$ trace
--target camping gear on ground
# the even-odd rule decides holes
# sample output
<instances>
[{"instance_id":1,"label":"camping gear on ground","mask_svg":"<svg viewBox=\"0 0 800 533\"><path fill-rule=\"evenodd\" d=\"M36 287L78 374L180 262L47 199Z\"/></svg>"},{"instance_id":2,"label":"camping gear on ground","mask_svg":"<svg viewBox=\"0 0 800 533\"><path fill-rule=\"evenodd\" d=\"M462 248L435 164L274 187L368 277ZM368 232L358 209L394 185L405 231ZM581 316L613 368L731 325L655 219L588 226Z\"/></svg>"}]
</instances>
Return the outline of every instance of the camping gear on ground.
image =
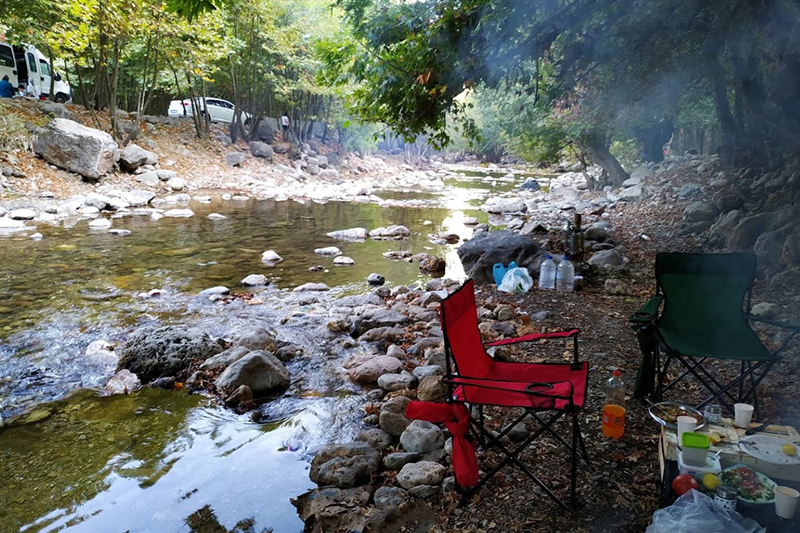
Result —
<instances>
[{"instance_id":1,"label":"camping gear on ground","mask_svg":"<svg viewBox=\"0 0 800 533\"><path fill-rule=\"evenodd\" d=\"M587 400L589 363L578 361L578 329L547 333L533 333L517 338L495 341L486 346L496 346L542 339L573 339L573 361L569 363L530 363L497 361L489 356L482 342L478 324L473 280L468 280L463 286L442 301L440 309L446 356L446 375L441 379L449 388L448 402L465 402L472 408L477 408L478 414L471 419L472 430L481 446L496 448L505 458L493 468L483 467L488 471L471 492L476 491L506 465L517 466L558 503L566 508L566 504L520 459L520 454L540 436L545 433L553 437L571 453L570 495L574 504L577 470L579 455L588 464L588 456L580 430L578 415ZM484 410L488 405L506 409L522 408L522 414L498 434L493 434L486 426ZM510 450L501 441L523 420L539 424L522 443ZM571 417L571 443L558 433L556 424L565 414Z\"/></svg>"},{"instance_id":2,"label":"camping gear on ground","mask_svg":"<svg viewBox=\"0 0 800 533\"><path fill-rule=\"evenodd\" d=\"M697 466L705 466L707 453L710 447L710 442L708 436L698 433L690 432L682 433L681 440L682 456L686 464Z\"/></svg>"},{"instance_id":3,"label":"camping gear on ground","mask_svg":"<svg viewBox=\"0 0 800 533\"><path fill-rule=\"evenodd\" d=\"M625 386L621 376L620 370L614 370L611 378L607 381L605 386L606 396L602 413L602 429L605 436L617 440L624 434L625 424Z\"/></svg>"},{"instance_id":4,"label":"camping gear on ground","mask_svg":"<svg viewBox=\"0 0 800 533\"><path fill-rule=\"evenodd\" d=\"M498 288L500 291L512 293L523 293L529 291L533 284L532 278L526 268L509 268L505 274Z\"/></svg>"},{"instance_id":5,"label":"camping gear on ground","mask_svg":"<svg viewBox=\"0 0 800 533\"><path fill-rule=\"evenodd\" d=\"M495 282L495 285L499 287L507 271L514 268L518 268L518 265L512 260L507 267L502 263L497 263L493 265L493 278Z\"/></svg>"},{"instance_id":6,"label":"camping gear on ground","mask_svg":"<svg viewBox=\"0 0 800 533\"><path fill-rule=\"evenodd\" d=\"M656 258L656 295L630 318L644 355L634 392L639 397L654 389L651 379L655 379L654 397L659 400L677 383L688 375L694 376L711 395L697 405L698 410L716 400L732 411L732 404L752 400L758 418L757 387L777 360L779 354L800 330L797 326L753 316L749 313L751 292L756 272L756 257L750 254L659 253ZM764 346L752 328L749 321L757 321L790 331L777 349L771 352ZM739 367L737 376L726 384L702 365L709 359L735 361ZM665 383L672 360L679 363L686 369L670 382ZM661 352L665 355L662 367Z\"/></svg>"},{"instance_id":7,"label":"camping gear on ground","mask_svg":"<svg viewBox=\"0 0 800 533\"><path fill-rule=\"evenodd\" d=\"M754 410L754 406L742 403L734 403L735 425L740 428L749 429Z\"/></svg>"},{"instance_id":8,"label":"camping gear on ground","mask_svg":"<svg viewBox=\"0 0 800 533\"><path fill-rule=\"evenodd\" d=\"M561 292L574 292L574 267L570 261L569 256L564 255L561 262L559 263L557 268L556 289Z\"/></svg>"},{"instance_id":9,"label":"camping gear on ground","mask_svg":"<svg viewBox=\"0 0 800 533\"><path fill-rule=\"evenodd\" d=\"M547 290L551 290L555 289L556 279L556 272L557 268L553 260L551 255L546 255L545 259L540 266L539 281L538 283L539 289Z\"/></svg>"},{"instance_id":10,"label":"camping gear on ground","mask_svg":"<svg viewBox=\"0 0 800 533\"><path fill-rule=\"evenodd\" d=\"M732 533L766 533L766 529L753 520L742 516L735 511L719 505L711 498L696 490L691 490L678 499L669 507L657 510L653 516L653 522L644 533L715 533L719 532Z\"/></svg>"},{"instance_id":11,"label":"camping gear on ground","mask_svg":"<svg viewBox=\"0 0 800 533\"><path fill-rule=\"evenodd\" d=\"M781 486L775 487L775 496L776 514L780 517L786 519L791 519L794 517L800 496L800 492L789 487Z\"/></svg>"},{"instance_id":12,"label":"camping gear on ground","mask_svg":"<svg viewBox=\"0 0 800 533\"><path fill-rule=\"evenodd\" d=\"M712 455L706 454L704 463L700 466L686 463L682 452L678 452L678 466L680 474L688 474L696 477L700 475L709 473L714 474L718 474L722 471L721 464L717 455Z\"/></svg>"}]
</instances>

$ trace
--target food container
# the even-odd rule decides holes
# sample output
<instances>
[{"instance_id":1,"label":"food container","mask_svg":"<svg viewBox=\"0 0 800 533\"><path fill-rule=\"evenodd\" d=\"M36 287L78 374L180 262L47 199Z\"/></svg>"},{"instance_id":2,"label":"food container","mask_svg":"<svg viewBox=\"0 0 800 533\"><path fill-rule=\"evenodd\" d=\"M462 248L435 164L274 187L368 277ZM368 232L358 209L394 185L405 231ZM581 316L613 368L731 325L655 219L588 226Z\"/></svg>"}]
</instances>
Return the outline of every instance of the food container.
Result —
<instances>
[{"instance_id":1,"label":"food container","mask_svg":"<svg viewBox=\"0 0 800 533\"><path fill-rule=\"evenodd\" d=\"M715 491L714 498L715 503L722 508L734 511L737 503L738 493L736 489L726 485L719 485Z\"/></svg>"},{"instance_id":2,"label":"food container","mask_svg":"<svg viewBox=\"0 0 800 533\"><path fill-rule=\"evenodd\" d=\"M705 466L707 453L710 446L710 442L707 435L691 432L684 432L681 438L681 445L683 457L685 464L695 466Z\"/></svg>"},{"instance_id":3,"label":"food container","mask_svg":"<svg viewBox=\"0 0 800 533\"><path fill-rule=\"evenodd\" d=\"M702 466L691 465L686 463L683 457L683 452L678 451L678 463L680 474L688 474L697 477L710 473L718 475L722 471L721 464L718 457L706 454L705 460L705 464Z\"/></svg>"}]
</instances>

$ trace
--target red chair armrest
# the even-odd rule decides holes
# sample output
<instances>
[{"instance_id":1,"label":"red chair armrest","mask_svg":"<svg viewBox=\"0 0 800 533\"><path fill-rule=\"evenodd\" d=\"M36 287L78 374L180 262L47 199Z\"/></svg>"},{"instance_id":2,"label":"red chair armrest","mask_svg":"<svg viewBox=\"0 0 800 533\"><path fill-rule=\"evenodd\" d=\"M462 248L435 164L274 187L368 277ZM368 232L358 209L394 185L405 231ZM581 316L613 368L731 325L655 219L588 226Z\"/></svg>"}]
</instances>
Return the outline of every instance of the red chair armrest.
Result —
<instances>
[{"instance_id":1,"label":"red chair armrest","mask_svg":"<svg viewBox=\"0 0 800 533\"><path fill-rule=\"evenodd\" d=\"M565 338L574 337L579 334L580 330L576 328L573 329L548 333L532 333L516 338L500 340L485 344L488 346L497 346L522 342L527 342L541 339L552 338Z\"/></svg>"}]
</instances>

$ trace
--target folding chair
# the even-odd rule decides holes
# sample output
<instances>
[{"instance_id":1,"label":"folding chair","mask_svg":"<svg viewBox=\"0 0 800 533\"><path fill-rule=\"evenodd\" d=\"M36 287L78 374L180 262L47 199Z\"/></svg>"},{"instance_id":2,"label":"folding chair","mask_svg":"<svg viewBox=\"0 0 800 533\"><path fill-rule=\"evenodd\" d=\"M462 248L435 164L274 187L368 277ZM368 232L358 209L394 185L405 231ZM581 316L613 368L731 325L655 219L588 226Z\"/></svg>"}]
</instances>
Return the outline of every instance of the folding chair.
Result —
<instances>
[{"instance_id":1,"label":"folding chair","mask_svg":"<svg viewBox=\"0 0 800 533\"><path fill-rule=\"evenodd\" d=\"M472 490L476 491L504 466L511 464L519 468L544 490L548 495L566 509L566 504L518 458L520 453L544 433L550 434L571 452L570 498L573 505L575 501L577 462L579 452L588 465L589 460L580 430L577 414L585 403L588 386L588 363L578 361L578 329L544 334L530 334L522 337L497 341L486 346L495 346L547 338L568 338L574 341L574 359L572 363L533 363L499 362L489 356L482 342L478 325L473 279L469 281L443 301L440 309L446 354L446 376L441 380L449 386L448 402L461 402L478 407L480 416L472 419L472 431L479 442L496 447L506 458L491 468ZM502 408L522 408L524 412L496 436L489 432L484 425L483 406L498 406ZM540 424L520 445L510 451L501 440L529 415ZM555 431L555 423L566 414L572 416L571 444ZM550 411L550 416L541 413Z\"/></svg>"},{"instance_id":2,"label":"folding chair","mask_svg":"<svg viewBox=\"0 0 800 533\"><path fill-rule=\"evenodd\" d=\"M693 375L711 395L696 405L699 409L716 400L732 410L732 404L751 400L760 419L756 389L778 359L778 355L800 330L795 326L750 315L751 294L756 272L756 257L751 254L719 254L661 253L656 256L656 295L631 317L631 323L639 336L644 358L637 385L642 393L653 390L652 379L656 380L653 397L660 402L666 393L687 375ZM751 320L791 330L779 347L771 352L764 346L750 325ZM738 375L727 383L703 366L708 359L739 361ZM672 360L679 362L684 368L676 378L665 384ZM661 352L666 356L662 367Z\"/></svg>"}]
</instances>

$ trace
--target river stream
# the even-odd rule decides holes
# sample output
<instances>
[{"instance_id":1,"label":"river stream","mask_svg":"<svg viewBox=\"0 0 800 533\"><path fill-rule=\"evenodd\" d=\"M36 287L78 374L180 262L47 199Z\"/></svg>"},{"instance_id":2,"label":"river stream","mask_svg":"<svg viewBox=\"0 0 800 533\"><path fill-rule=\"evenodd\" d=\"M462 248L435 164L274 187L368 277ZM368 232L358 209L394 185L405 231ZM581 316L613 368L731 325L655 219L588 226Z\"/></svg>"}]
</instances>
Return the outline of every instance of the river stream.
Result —
<instances>
[{"instance_id":1,"label":"river stream","mask_svg":"<svg viewBox=\"0 0 800 533\"><path fill-rule=\"evenodd\" d=\"M364 279L373 271L385 276L389 286L426 281L417 264L386 259L381 253L392 250L424 252L446 258L448 277L464 276L453 245L431 244L429 235L454 232L467 239L473 231L463 223L468 216L488 221L478 208L489 193L510 190L522 182L474 172L445 180L445 189L435 193L412 190L378 192L383 203L215 200L210 203L190 202L193 218L152 220L148 216L114 219L114 227L132 231L125 237L90 230L86 220L76 219L57 226L38 226L44 238L36 242L23 232L0 238L0 417L15 421L0 430L0 532L205 532L200 523L259 532L270 527L277 533L298 533L303 527L288 499L314 486L307 476L310 453L326 443L351 438L361 425L359 412L367 391L349 382L340 365L347 351L322 340L328 307L335 298L369 291ZM119 344L138 327L151 324L192 324L218 337L254 321L278 324L279 339L301 345L305 355L287 364L293 384L282 397L262 407L259 423L222 407L214 398L149 388L130 395L103 397L96 392L115 371L113 362L85 358L86 346L97 339ZM336 242L325 233L352 227L373 228L401 223L412 231L407 241ZM197 296L201 290L220 284L242 293L241 280L250 273L266 274L272 282L267 288L250 290L257 305L238 299L222 305ZM323 282L332 288L320 302L302 299L290 289L307 282ZM337 245L356 265L340 268L313 249ZM274 250L285 259L272 268L260 261L264 250ZM206 217L213 211L228 218L214 222ZM156 298L146 296L154 288L161 292ZM309 272L312 265L324 266L323 271Z\"/></svg>"}]
</instances>

